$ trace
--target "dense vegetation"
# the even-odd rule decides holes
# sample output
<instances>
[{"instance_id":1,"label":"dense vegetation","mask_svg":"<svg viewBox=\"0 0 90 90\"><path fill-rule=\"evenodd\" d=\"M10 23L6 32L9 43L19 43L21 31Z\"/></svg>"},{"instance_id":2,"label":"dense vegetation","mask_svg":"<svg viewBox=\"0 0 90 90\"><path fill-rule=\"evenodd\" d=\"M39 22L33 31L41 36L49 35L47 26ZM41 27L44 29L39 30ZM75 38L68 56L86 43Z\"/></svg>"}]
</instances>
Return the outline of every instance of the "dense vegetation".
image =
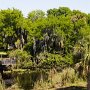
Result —
<instances>
[{"instance_id":1,"label":"dense vegetation","mask_svg":"<svg viewBox=\"0 0 90 90\"><path fill-rule=\"evenodd\" d=\"M90 62L90 14L87 14L77 10L73 10L73 11L66 7L61 7L57 9L56 8L48 10L45 14L42 10L38 10L30 12L27 17L24 17L21 11L17 10L19 9L14 9L0 10L0 48L1 52L3 50L9 53L9 57L13 58L14 57L16 58L17 62L17 68L35 68L50 69L54 68L57 70L61 70L66 67L74 67L77 63L81 63L80 64L84 70L86 69L85 66L89 66ZM90 74L89 70L88 73L89 74ZM82 70L81 68L79 71Z\"/></svg>"}]
</instances>

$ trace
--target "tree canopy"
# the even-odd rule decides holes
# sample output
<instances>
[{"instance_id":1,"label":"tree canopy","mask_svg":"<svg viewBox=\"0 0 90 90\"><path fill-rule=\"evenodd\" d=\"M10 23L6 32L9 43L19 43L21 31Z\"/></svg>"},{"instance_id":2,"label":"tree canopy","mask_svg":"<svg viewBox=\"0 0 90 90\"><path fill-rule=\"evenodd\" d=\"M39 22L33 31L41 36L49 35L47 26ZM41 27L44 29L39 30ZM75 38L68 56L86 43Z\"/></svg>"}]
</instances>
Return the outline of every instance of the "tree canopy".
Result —
<instances>
[{"instance_id":1,"label":"tree canopy","mask_svg":"<svg viewBox=\"0 0 90 90\"><path fill-rule=\"evenodd\" d=\"M65 63L63 64L72 65L80 61L83 59L84 59L85 51L83 48L84 47L84 43L88 43L88 39L90 35L90 14L87 14L77 10L71 10L67 7L58 7L60 8L56 8L47 10L47 13L46 13L41 10L36 10L29 13L27 17L24 17L21 11L17 9L13 8L13 9L0 10L0 50L3 50L1 49L8 51L12 50L16 50L18 49L22 51L22 50L26 52L32 56L33 58L30 59L30 60L38 65L40 65L47 61L47 62L50 61L50 62L55 59L57 61L53 61L56 62L60 59L58 59L60 56L61 60L60 58L61 64L63 60ZM42 58L43 56L45 58L44 62ZM56 58L57 56L58 58ZM41 56L42 54L42 57Z\"/></svg>"}]
</instances>

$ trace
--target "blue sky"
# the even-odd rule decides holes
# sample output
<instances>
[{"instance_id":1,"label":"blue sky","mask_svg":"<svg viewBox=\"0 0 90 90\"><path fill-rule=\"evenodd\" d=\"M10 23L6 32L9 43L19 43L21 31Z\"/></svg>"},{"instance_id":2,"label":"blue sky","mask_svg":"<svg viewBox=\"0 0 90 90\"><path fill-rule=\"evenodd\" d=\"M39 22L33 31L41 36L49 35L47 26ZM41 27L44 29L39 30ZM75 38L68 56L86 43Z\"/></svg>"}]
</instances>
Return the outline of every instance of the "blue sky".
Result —
<instances>
[{"instance_id":1,"label":"blue sky","mask_svg":"<svg viewBox=\"0 0 90 90\"><path fill-rule=\"evenodd\" d=\"M77 9L84 12L89 13L90 13L90 1L88 0L0 0L0 9L15 8L19 9L20 10L21 10L24 15L24 16L28 16L26 15L31 11L38 9L40 9L44 11L48 11L46 10L53 8L57 8L61 6L68 7L72 10L74 9L78 10Z\"/></svg>"}]
</instances>

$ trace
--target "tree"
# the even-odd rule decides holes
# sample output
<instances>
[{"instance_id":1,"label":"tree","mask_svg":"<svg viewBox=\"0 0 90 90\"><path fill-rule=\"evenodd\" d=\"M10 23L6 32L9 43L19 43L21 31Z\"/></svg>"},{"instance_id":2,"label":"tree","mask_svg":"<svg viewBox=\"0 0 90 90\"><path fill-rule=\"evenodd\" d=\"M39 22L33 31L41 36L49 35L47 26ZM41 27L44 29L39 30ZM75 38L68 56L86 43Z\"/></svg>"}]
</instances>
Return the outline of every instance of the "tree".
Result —
<instances>
[{"instance_id":1,"label":"tree","mask_svg":"<svg viewBox=\"0 0 90 90\"><path fill-rule=\"evenodd\" d=\"M65 7L59 7L58 9L54 8L55 9L50 9L47 11L48 15L61 16L61 15L68 16L66 15L71 15L71 10L69 8Z\"/></svg>"},{"instance_id":2,"label":"tree","mask_svg":"<svg viewBox=\"0 0 90 90\"><path fill-rule=\"evenodd\" d=\"M17 25L19 22L20 18L22 18L22 15L20 11L16 9L9 9L5 10L1 10L0 13L2 16L3 17L5 18L2 19L3 27L1 27L2 32L1 32L4 44L3 47L4 45L6 49L8 49L8 45L14 46L14 43L16 39L16 32L18 25ZM18 21L17 22L17 20L18 20Z\"/></svg>"},{"instance_id":3,"label":"tree","mask_svg":"<svg viewBox=\"0 0 90 90\"><path fill-rule=\"evenodd\" d=\"M84 64L84 68L87 68L87 90L90 90L90 27L88 26L85 28L82 29L82 30L80 31L80 34L82 38L81 42L80 42L81 46L83 49L84 50L84 58L83 58L83 62L85 62L83 63ZM88 67L88 68L87 67Z\"/></svg>"},{"instance_id":4,"label":"tree","mask_svg":"<svg viewBox=\"0 0 90 90\"><path fill-rule=\"evenodd\" d=\"M29 19L33 22L38 19L41 18L42 18L46 15L45 14L42 10L37 10L30 12L28 15L28 19Z\"/></svg>"}]
</instances>

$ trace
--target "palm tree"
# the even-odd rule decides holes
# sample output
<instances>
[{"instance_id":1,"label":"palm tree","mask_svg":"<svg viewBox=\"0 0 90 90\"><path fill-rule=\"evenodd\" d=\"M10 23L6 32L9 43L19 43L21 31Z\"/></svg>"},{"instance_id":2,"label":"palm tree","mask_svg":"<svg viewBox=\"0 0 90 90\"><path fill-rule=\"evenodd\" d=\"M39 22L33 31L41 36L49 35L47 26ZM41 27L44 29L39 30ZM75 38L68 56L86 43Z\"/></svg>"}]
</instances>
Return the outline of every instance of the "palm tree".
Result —
<instances>
[{"instance_id":1,"label":"palm tree","mask_svg":"<svg viewBox=\"0 0 90 90\"><path fill-rule=\"evenodd\" d=\"M87 69L86 73L87 71L87 90L90 90L90 35L89 35L85 38L83 38L83 44L84 56L83 60L84 70L86 68Z\"/></svg>"},{"instance_id":2,"label":"palm tree","mask_svg":"<svg viewBox=\"0 0 90 90\"><path fill-rule=\"evenodd\" d=\"M90 90L90 36L87 37L89 37L88 40L88 41L85 45L84 50L85 48L84 57L84 64L87 68L87 90Z\"/></svg>"},{"instance_id":3,"label":"palm tree","mask_svg":"<svg viewBox=\"0 0 90 90\"><path fill-rule=\"evenodd\" d=\"M84 52L84 56L83 60L84 68L88 69L87 70L86 73L87 71L87 90L90 90L90 27L86 27L86 28L81 30L80 33L82 37L81 43L81 47L82 47Z\"/></svg>"}]
</instances>

